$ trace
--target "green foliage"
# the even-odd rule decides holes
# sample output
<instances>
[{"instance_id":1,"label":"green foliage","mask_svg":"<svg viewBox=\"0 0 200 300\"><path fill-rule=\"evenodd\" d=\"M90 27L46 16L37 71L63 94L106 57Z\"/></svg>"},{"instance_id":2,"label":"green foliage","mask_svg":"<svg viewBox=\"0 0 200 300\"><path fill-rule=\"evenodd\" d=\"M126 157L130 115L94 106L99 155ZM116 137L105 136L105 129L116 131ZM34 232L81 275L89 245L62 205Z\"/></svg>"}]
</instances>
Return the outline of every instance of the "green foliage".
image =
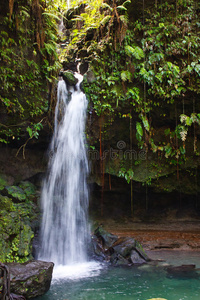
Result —
<instances>
[{"instance_id":1,"label":"green foliage","mask_svg":"<svg viewBox=\"0 0 200 300\"><path fill-rule=\"evenodd\" d=\"M8 186L4 189L4 193L7 193L9 197L0 195L0 234L1 238L0 243L0 260L3 262L18 262L22 263L32 258L31 253L31 242L34 236L33 232L30 225L32 221L36 220L37 216L37 211L36 206L30 201L36 199L36 190L32 183L25 181L27 182L21 182L19 186Z\"/></svg>"},{"instance_id":2,"label":"green foliage","mask_svg":"<svg viewBox=\"0 0 200 300\"><path fill-rule=\"evenodd\" d=\"M6 143L15 138L19 139L21 134L26 126L31 123L34 131L33 137L38 137L37 134L41 128L36 128L38 123L38 119L42 117L47 111L49 106L48 99L48 90L54 79L54 76L60 67L57 54L57 22L59 18L56 14L55 8L50 11L48 6L44 7L42 0L36 12L30 2L25 5L19 0L17 12L14 10L11 18L3 17L3 29L0 34L0 47L1 51L0 58L0 81L2 88L0 99L1 110L8 116L5 123L0 121L1 134L0 141ZM30 125L27 130L30 135Z\"/></svg>"},{"instance_id":3,"label":"green foliage","mask_svg":"<svg viewBox=\"0 0 200 300\"><path fill-rule=\"evenodd\" d=\"M148 85L148 94L172 102L178 97L182 97L188 89L199 92L199 65L198 58L200 53L198 45L200 41L200 38L198 32L198 17L196 10L195 2L190 0L185 7L183 3L179 3L177 7L164 3L161 7L163 14L160 16L160 10L156 10L153 15L149 11L144 27L140 22L136 21L136 32L143 31L142 47L145 54L145 60L139 74L142 81L146 81ZM194 76L191 77L192 72Z\"/></svg>"},{"instance_id":4,"label":"green foliage","mask_svg":"<svg viewBox=\"0 0 200 300\"><path fill-rule=\"evenodd\" d=\"M143 131L142 126L140 122L136 122L136 129L138 134L140 138L143 136Z\"/></svg>"},{"instance_id":5,"label":"green foliage","mask_svg":"<svg viewBox=\"0 0 200 300\"><path fill-rule=\"evenodd\" d=\"M119 40L120 47L116 47L115 43L117 31L106 40L102 37L98 43L89 44L88 52L93 56L93 71L96 77L96 82L84 85L86 93L92 104L97 116L106 115L112 116L111 121L118 112L118 109L122 109L131 104L134 108L134 112L142 122L136 121L136 137L140 148L144 147L149 148L154 152L164 152L166 158L175 159L175 163L182 158L184 159L186 151L184 143L188 134L188 127L198 124L199 126L198 114L192 114L191 117L181 118L181 124L174 125L174 130L168 129L170 137L170 142L164 141L157 145L154 141L155 131L151 124L150 117L151 112L157 106L163 107L163 102L170 106L174 103L178 103L191 92L199 93L199 50L198 19L195 8L194 2L190 0L186 7L183 3L179 3L177 8L173 5L168 5L164 3L157 10L145 12L145 22L137 20L134 25L130 24L134 30L128 29L122 44ZM109 17L104 24L109 28L112 14L112 9L111 7ZM163 12L162 17L159 11Z\"/></svg>"},{"instance_id":6,"label":"green foliage","mask_svg":"<svg viewBox=\"0 0 200 300\"><path fill-rule=\"evenodd\" d=\"M138 60L142 60L140 59L144 58L144 53L142 49L138 46L133 47L129 45L126 45L125 48L125 52L130 58L131 56Z\"/></svg>"},{"instance_id":7,"label":"green foliage","mask_svg":"<svg viewBox=\"0 0 200 300\"><path fill-rule=\"evenodd\" d=\"M31 128L29 125L26 129L28 133L30 138L36 137L34 138L38 139L39 135L39 131L43 128L43 126L41 122L38 123L34 124L33 123Z\"/></svg>"},{"instance_id":8,"label":"green foliage","mask_svg":"<svg viewBox=\"0 0 200 300\"><path fill-rule=\"evenodd\" d=\"M129 182L133 179L134 171L132 169L126 170L125 168L121 168L119 172L119 177L121 177L125 178L128 183L131 183Z\"/></svg>"}]
</instances>

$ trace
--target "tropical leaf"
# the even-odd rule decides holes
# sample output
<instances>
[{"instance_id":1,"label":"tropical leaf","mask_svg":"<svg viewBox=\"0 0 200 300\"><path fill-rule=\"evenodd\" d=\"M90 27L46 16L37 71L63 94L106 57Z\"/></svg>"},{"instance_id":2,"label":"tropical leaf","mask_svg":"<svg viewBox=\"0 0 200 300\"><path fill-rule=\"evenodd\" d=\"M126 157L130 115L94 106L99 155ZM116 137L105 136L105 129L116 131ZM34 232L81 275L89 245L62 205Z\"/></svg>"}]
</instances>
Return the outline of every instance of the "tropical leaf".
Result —
<instances>
[{"instance_id":1,"label":"tropical leaf","mask_svg":"<svg viewBox=\"0 0 200 300\"><path fill-rule=\"evenodd\" d=\"M104 26L108 23L111 18L111 16L109 15L107 16L105 16L101 22L99 23Z\"/></svg>"},{"instance_id":2,"label":"tropical leaf","mask_svg":"<svg viewBox=\"0 0 200 300\"><path fill-rule=\"evenodd\" d=\"M122 22L123 23L125 23L123 24L127 26L128 24L128 16L126 15L120 15L119 17Z\"/></svg>"},{"instance_id":3,"label":"tropical leaf","mask_svg":"<svg viewBox=\"0 0 200 300\"><path fill-rule=\"evenodd\" d=\"M127 71L122 71L121 73L121 77L122 81L125 81L123 82L127 81L131 82L132 75L130 71L126 70Z\"/></svg>"},{"instance_id":4,"label":"tropical leaf","mask_svg":"<svg viewBox=\"0 0 200 300\"><path fill-rule=\"evenodd\" d=\"M125 50L126 54L130 57L132 56L139 60L143 58L144 58L144 53L142 49L138 46L134 47L127 45L126 47L125 45Z\"/></svg>"},{"instance_id":5,"label":"tropical leaf","mask_svg":"<svg viewBox=\"0 0 200 300\"><path fill-rule=\"evenodd\" d=\"M43 15L46 15L54 18L59 21L60 21L60 17L59 17L56 15L48 12L44 12Z\"/></svg>"},{"instance_id":6,"label":"tropical leaf","mask_svg":"<svg viewBox=\"0 0 200 300\"><path fill-rule=\"evenodd\" d=\"M120 10L125 10L126 12L127 8L122 5L119 6L117 6L117 9Z\"/></svg>"},{"instance_id":7,"label":"tropical leaf","mask_svg":"<svg viewBox=\"0 0 200 300\"><path fill-rule=\"evenodd\" d=\"M122 5L124 6L131 3L131 2L132 1L129 0L125 1Z\"/></svg>"},{"instance_id":8,"label":"tropical leaf","mask_svg":"<svg viewBox=\"0 0 200 300\"><path fill-rule=\"evenodd\" d=\"M143 130L142 126L140 122L136 122L136 129L138 134L142 137L143 135Z\"/></svg>"},{"instance_id":9,"label":"tropical leaf","mask_svg":"<svg viewBox=\"0 0 200 300\"><path fill-rule=\"evenodd\" d=\"M110 10L111 12L113 10L111 6L106 3L102 3L102 8L106 8Z\"/></svg>"}]
</instances>

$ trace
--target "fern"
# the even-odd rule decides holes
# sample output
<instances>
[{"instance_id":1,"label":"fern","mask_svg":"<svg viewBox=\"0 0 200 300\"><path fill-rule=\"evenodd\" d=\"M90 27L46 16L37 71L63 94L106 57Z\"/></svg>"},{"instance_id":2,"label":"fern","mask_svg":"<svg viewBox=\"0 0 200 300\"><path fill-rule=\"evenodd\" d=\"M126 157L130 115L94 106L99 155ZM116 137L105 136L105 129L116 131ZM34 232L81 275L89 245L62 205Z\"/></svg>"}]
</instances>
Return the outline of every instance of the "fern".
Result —
<instances>
[{"instance_id":1,"label":"fern","mask_svg":"<svg viewBox=\"0 0 200 300\"><path fill-rule=\"evenodd\" d=\"M106 3L102 3L102 8L106 8L110 10L111 12L113 10L111 6Z\"/></svg>"},{"instance_id":2,"label":"fern","mask_svg":"<svg viewBox=\"0 0 200 300\"><path fill-rule=\"evenodd\" d=\"M131 82L132 75L131 72L130 73L127 69L126 71L122 71L121 76L122 81L125 81L123 82L127 81Z\"/></svg>"},{"instance_id":3,"label":"fern","mask_svg":"<svg viewBox=\"0 0 200 300\"><path fill-rule=\"evenodd\" d=\"M56 15L48 12L44 12L43 15L44 15L52 17L57 20L60 21L60 17L59 17Z\"/></svg>"},{"instance_id":4,"label":"fern","mask_svg":"<svg viewBox=\"0 0 200 300\"><path fill-rule=\"evenodd\" d=\"M103 18L103 20L99 23L104 26L108 23L111 18L111 16L109 15Z\"/></svg>"},{"instance_id":5,"label":"fern","mask_svg":"<svg viewBox=\"0 0 200 300\"><path fill-rule=\"evenodd\" d=\"M124 6L131 3L131 2L132 1L129 0L125 1L122 5Z\"/></svg>"},{"instance_id":6,"label":"fern","mask_svg":"<svg viewBox=\"0 0 200 300\"><path fill-rule=\"evenodd\" d=\"M44 46L46 50L49 55L55 54L56 50L56 43L53 41L48 42L50 43L44 43Z\"/></svg>"},{"instance_id":7,"label":"fern","mask_svg":"<svg viewBox=\"0 0 200 300\"><path fill-rule=\"evenodd\" d=\"M127 8L122 5L118 6L117 7L118 10L122 10L127 11Z\"/></svg>"},{"instance_id":8,"label":"fern","mask_svg":"<svg viewBox=\"0 0 200 300\"><path fill-rule=\"evenodd\" d=\"M139 47L138 46L134 47L134 48L128 45L126 47L125 45L125 50L126 54L130 57L132 56L136 58L138 60L142 59L143 57L144 59L144 54L143 50Z\"/></svg>"},{"instance_id":9,"label":"fern","mask_svg":"<svg viewBox=\"0 0 200 300\"><path fill-rule=\"evenodd\" d=\"M123 24L126 26L128 25L128 16L126 15L120 15L119 17Z\"/></svg>"}]
</instances>

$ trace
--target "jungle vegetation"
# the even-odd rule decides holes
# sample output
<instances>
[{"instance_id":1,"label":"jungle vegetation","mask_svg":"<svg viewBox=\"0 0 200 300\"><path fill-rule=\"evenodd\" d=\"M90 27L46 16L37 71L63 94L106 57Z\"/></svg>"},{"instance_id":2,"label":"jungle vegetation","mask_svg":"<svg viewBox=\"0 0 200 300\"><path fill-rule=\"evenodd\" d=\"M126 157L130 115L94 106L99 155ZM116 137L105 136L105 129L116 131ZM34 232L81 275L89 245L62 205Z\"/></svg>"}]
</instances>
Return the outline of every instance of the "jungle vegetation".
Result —
<instances>
[{"instance_id":1,"label":"jungle vegetation","mask_svg":"<svg viewBox=\"0 0 200 300\"><path fill-rule=\"evenodd\" d=\"M145 185L146 190L151 185L160 190L168 192L180 185L180 174L184 170L191 179L189 187L182 184L188 194L199 193L197 182L200 148L199 138L200 112L199 98L200 90L200 4L198 0L81 0L68 2L63 0L7 0L0 4L0 19L1 23L0 40L0 139L1 147L14 147L18 149L17 153L25 156L25 152L31 141L39 139L45 127L45 134L52 132L53 117L56 99L56 87L59 71L67 69L70 64L85 63L90 67L84 77L83 88L89 101L88 112L88 120L92 119L93 126L87 126L88 141L92 150L98 150L99 155L98 166L102 197L101 212L103 216L104 173L124 178L130 183L131 197L130 206L131 216L134 212L133 183L139 182ZM0 226L3 242L0 246L4 261L26 261L31 255L30 243L34 234L30 225L30 220L35 218L36 205L31 202L25 182L8 189L9 182L3 182L1 190L2 195L0 203L3 222ZM152 160L131 159L127 160L124 156L124 150L144 151ZM116 147L117 143L117 160L102 159L107 150ZM171 173L173 182L166 183L165 179ZM31 191L32 200L37 202L35 191ZM148 210L148 199L146 199L146 210ZM6 225L11 224L9 233ZM6 197L2 192L7 188Z\"/></svg>"}]
</instances>

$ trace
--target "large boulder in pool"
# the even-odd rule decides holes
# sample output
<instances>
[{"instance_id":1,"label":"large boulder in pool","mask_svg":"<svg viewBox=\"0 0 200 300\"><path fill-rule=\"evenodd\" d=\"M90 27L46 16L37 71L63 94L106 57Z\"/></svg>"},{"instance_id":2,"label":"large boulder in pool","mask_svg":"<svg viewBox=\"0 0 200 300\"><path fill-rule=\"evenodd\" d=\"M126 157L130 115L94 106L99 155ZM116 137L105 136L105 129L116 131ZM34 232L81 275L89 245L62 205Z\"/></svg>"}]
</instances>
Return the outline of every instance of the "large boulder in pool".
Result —
<instances>
[{"instance_id":1,"label":"large boulder in pool","mask_svg":"<svg viewBox=\"0 0 200 300\"><path fill-rule=\"evenodd\" d=\"M93 248L96 255L109 262L114 265L136 265L145 263L150 260L142 248L142 247L138 241L131 237L125 237L121 238L108 232L101 227L98 227L94 232L92 239Z\"/></svg>"},{"instance_id":2,"label":"large boulder in pool","mask_svg":"<svg viewBox=\"0 0 200 300\"><path fill-rule=\"evenodd\" d=\"M197 271L196 266L192 264L187 264L189 265L174 266L170 266L166 268L167 273L167 277L169 278L184 279L199 279L200 276L198 272Z\"/></svg>"},{"instance_id":3,"label":"large boulder in pool","mask_svg":"<svg viewBox=\"0 0 200 300\"><path fill-rule=\"evenodd\" d=\"M22 264L16 263L11 263L7 264L10 271L10 286L11 292L16 294L23 295L27 299L28 299L43 295L45 293L49 290L52 278L53 266L55 265L51 262L38 261L34 260L35 261L30 261Z\"/></svg>"}]
</instances>

